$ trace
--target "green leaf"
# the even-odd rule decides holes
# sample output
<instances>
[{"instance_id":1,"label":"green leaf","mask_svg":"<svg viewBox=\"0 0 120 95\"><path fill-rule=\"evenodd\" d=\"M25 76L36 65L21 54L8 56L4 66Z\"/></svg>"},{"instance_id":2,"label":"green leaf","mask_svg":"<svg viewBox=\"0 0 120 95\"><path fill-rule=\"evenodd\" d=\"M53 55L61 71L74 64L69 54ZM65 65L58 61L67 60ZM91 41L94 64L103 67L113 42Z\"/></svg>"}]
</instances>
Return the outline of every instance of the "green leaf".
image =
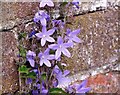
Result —
<instances>
[{"instance_id":1,"label":"green leaf","mask_svg":"<svg viewBox=\"0 0 120 95\"><path fill-rule=\"evenodd\" d=\"M18 39L21 40L21 39L26 37L27 35L27 33L23 32L22 32L18 34Z\"/></svg>"},{"instance_id":2,"label":"green leaf","mask_svg":"<svg viewBox=\"0 0 120 95\"><path fill-rule=\"evenodd\" d=\"M64 5L68 4L67 0L64 0L61 5L62 6L66 6Z\"/></svg>"},{"instance_id":3,"label":"green leaf","mask_svg":"<svg viewBox=\"0 0 120 95\"><path fill-rule=\"evenodd\" d=\"M20 45L19 50L20 56L25 57L26 57L26 49L21 46Z\"/></svg>"},{"instance_id":4,"label":"green leaf","mask_svg":"<svg viewBox=\"0 0 120 95\"><path fill-rule=\"evenodd\" d=\"M26 76L28 77L26 78L30 78L35 79L36 77L36 73L34 72L29 72Z\"/></svg>"},{"instance_id":5,"label":"green leaf","mask_svg":"<svg viewBox=\"0 0 120 95\"><path fill-rule=\"evenodd\" d=\"M23 65L19 67L18 70L20 73L24 73L28 74L30 68L28 68L24 65Z\"/></svg>"},{"instance_id":6,"label":"green leaf","mask_svg":"<svg viewBox=\"0 0 120 95\"><path fill-rule=\"evenodd\" d=\"M61 89L63 88L51 88L49 91L50 95L69 95L63 90Z\"/></svg>"},{"instance_id":7,"label":"green leaf","mask_svg":"<svg viewBox=\"0 0 120 95\"><path fill-rule=\"evenodd\" d=\"M41 79L45 81L47 79L47 75L48 74L44 73L41 75Z\"/></svg>"}]
</instances>

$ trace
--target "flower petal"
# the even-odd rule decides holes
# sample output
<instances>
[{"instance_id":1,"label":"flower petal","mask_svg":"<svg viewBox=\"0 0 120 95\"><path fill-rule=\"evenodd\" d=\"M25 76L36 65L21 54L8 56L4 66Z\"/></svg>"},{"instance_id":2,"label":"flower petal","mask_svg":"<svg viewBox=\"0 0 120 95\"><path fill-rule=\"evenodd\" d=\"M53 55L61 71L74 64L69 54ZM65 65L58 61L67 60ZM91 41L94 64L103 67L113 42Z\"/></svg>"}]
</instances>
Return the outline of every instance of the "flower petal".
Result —
<instances>
[{"instance_id":1,"label":"flower petal","mask_svg":"<svg viewBox=\"0 0 120 95\"><path fill-rule=\"evenodd\" d=\"M51 35L55 32L55 28L48 30L47 34L50 35Z\"/></svg>"},{"instance_id":2,"label":"flower petal","mask_svg":"<svg viewBox=\"0 0 120 95\"><path fill-rule=\"evenodd\" d=\"M62 45L66 48L70 47L74 44L71 42L67 42L69 43L65 43Z\"/></svg>"},{"instance_id":3,"label":"flower petal","mask_svg":"<svg viewBox=\"0 0 120 95\"><path fill-rule=\"evenodd\" d=\"M63 42L63 41L62 37L59 36L57 40L58 45L59 44L62 44Z\"/></svg>"},{"instance_id":4,"label":"flower petal","mask_svg":"<svg viewBox=\"0 0 120 95\"><path fill-rule=\"evenodd\" d=\"M43 38L41 40L41 46L44 46L46 42L46 40L47 39Z\"/></svg>"},{"instance_id":5,"label":"flower petal","mask_svg":"<svg viewBox=\"0 0 120 95\"><path fill-rule=\"evenodd\" d=\"M48 36L47 38L46 36L46 40L49 42L55 42L55 41L52 37Z\"/></svg>"},{"instance_id":6,"label":"flower petal","mask_svg":"<svg viewBox=\"0 0 120 95\"><path fill-rule=\"evenodd\" d=\"M77 36L75 36L71 39L74 41L78 43L82 42L81 41Z\"/></svg>"},{"instance_id":7,"label":"flower petal","mask_svg":"<svg viewBox=\"0 0 120 95\"><path fill-rule=\"evenodd\" d=\"M32 95L39 95L38 90L32 90Z\"/></svg>"},{"instance_id":8,"label":"flower petal","mask_svg":"<svg viewBox=\"0 0 120 95\"><path fill-rule=\"evenodd\" d=\"M54 50L58 49L58 45L56 44L52 44L48 46L49 48Z\"/></svg>"},{"instance_id":9,"label":"flower petal","mask_svg":"<svg viewBox=\"0 0 120 95\"><path fill-rule=\"evenodd\" d=\"M48 55L50 50L48 47L44 52L44 55Z\"/></svg>"},{"instance_id":10,"label":"flower petal","mask_svg":"<svg viewBox=\"0 0 120 95\"><path fill-rule=\"evenodd\" d=\"M34 37L32 36L36 34L36 31L34 29L29 35L28 37L30 38Z\"/></svg>"},{"instance_id":11,"label":"flower petal","mask_svg":"<svg viewBox=\"0 0 120 95\"><path fill-rule=\"evenodd\" d=\"M67 29L66 33L68 36L70 32L71 34L71 29Z\"/></svg>"},{"instance_id":12,"label":"flower petal","mask_svg":"<svg viewBox=\"0 0 120 95\"><path fill-rule=\"evenodd\" d=\"M40 66L44 65L43 64L43 60L41 58L40 62Z\"/></svg>"},{"instance_id":13,"label":"flower petal","mask_svg":"<svg viewBox=\"0 0 120 95\"><path fill-rule=\"evenodd\" d=\"M76 88L79 89L80 89L86 86L87 82L87 80L85 80Z\"/></svg>"},{"instance_id":14,"label":"flower petal","mask_svg":"<svg viewBox=\"0 0 120 95\"><path fill-rule=\"evenodd\" d=\"M66 86L70 83L70 79L66 77L62 77L62 76L56 79L58 79L58 85L61 86Z\"/></svg>"},{"instance_id":15,"label":"flower petal","mask_svg":"<svg viewBox=\"0 0 120 95\"><path fill-rule=\"evenodd\" d=\"M47 59L51 60L55 59L55 55L51 55L53 54L49 55Z\"/></svg>"},{"instance_id":16,"label":"flower petal","mask_svg":"<svg viewBox=\"0 0 120 95\"><path fill-rule=\"evenodd\" d=\"M48 0L50 1L46 2L48 6L53 7L54 5L53 1L52 0Z\"/></svg>"},{"instance_id":17,"label":"flower petal","mask_svg":"<svg viewBox=\"0 0 120 95\"><path fill-rule=\"evenodd\" d=\"M46 26L43 26L42 29L42 33L45 34L46 34L47 31Z\"/></svg>"},{"instance_id":18,"label":"flower petal","mask_svg":"<svg viewBox=\"0 0 120 95\"><path fill-rule=\"evenodd\" d=\"M27 56L30 56L35 57L36 55L33 51L29 50L27 53Z\"/></svg>"},{"instance_id":19,"label":"flower petal","mask_svg":"<svg viewBox=\"0 0 120 95\"><path fill-rule=\"evenodd\" d=\"M91 88L89 87L85 88L82 88L76 91L76 93L85 93L91 90Z\"/></svg>"},{"instance_id":20,"label":"flower petal","mask_svg":"<svg viewBox=\"0 0 120 95\"><path fill-rule=\"evenodd\" d=\"M53 70L53 73L57 74L62 71L60 69L56 64Z\"/></svg>"},{"instance_id":21,"label":"flower petal","mask_svg":"<svg viewBox=\"0 0 120 95\"><path fill-rule=\"evenodd\" d=\"M36 62L32 59L28 59L29 62L32 67L34 67L35 63Z\"/></svg>"},{"instance_id":22,"label":"flower petal","mask_svg":"<svg viewBox=\"0 0 120 95\"><path fill-rule=\"evenodd\" d=\"M41 7L45 7L46 3L47 2L44 2L43 0L41 1L39 6Z\"/></svg>"},{"instance_id":23,"label":"flower petal","mask_svg":"<svg viewBox=\"0 0 120 95\"><path fill-rule=\"evenodd\" d=\"M43 34L41 33L37 33L35 34L38 38L42 38Z\"/></svg>"},{"instance_id":24,"label":"flower petal","mask_svg":"<svg viewBox=\"0 0 120 95\"><path fill-rule=\"evenodd\" d=\"M49 90L43 89L42 91L42 95L47 95L48 91Z\"/></svg>"},{"instance_id":25,"label":"flower petal","mask_svg":"<svg viewBox=\"0 0 120 95\"><path fill-rule=\"evenodd\" d=\"M44 59L44 63L47 67L51 67L51 63L46 59Z\"/></svg>"},{"instance_id":26,"label":"flower petal","mask_svg":"<svg viewBox=\"0 0 120 95\"><path fill-rule=\"evenodd\" d=\"M71 55L70 53L66 48L62 48L62 52L65 56L70 57L71 57Z\"/></svg>"},{"instance_id":27,"label":"flower petal","mask_svg":"<svg viewBox=\"0 0 120 95\"><path fill-rule=\"evenodd\" d=\"M33 20L34 22L38 22L40 19L40 17L39 12L37 12L34 17Z\"/></svg>"},{"instance_id":28,"label":"flower petal","mask_svg":"<svg viewBox=\"0 0 120 95\"><path fill-rule=\"evenodd\" d=\"M80 29L77 29L75 30L69 34L72 36L77 35L80 31Z\"/></svg>"},{"instance_id":29,"label":"flower petal","mask_svg":"<svg viewBox=\"0 0 120 95\"><path fill-rule=\"evenodd\" d=\"M59 49L57 49L55 53L55 59L57 60L61 55L61 50Z\"/></svg>"},{"instance_id":30,"label":"flower petal","mask_svg":"<svg viewBox=\"0 0 120 95\"><path fill-rule=\"evenodd\" d=\"M42 25L42 26L46 26L46 20L43 16L40 20L40 21Z\"/></svg>"},{"instance_id":31,"label":"flower petal","mask_svg":"<svg viewBox=\"0 0 120 95\"><path fill-rule=\"evenodd\" d=\"M67 76L70 72L69 70L65 70L63 76Z\"/></svg>"},{"instance_id":32,"label":"flower petal","mask_svg":"<svg viewBox=\"0 0 120 95\"><path fill-rule=\"evenodd\" d=\"M41 58L43 54L42 53L41 51L38 55L39 58Z\"/></svg>"},{"instance_id":33,"label":"flower petal","mask_svg":"<svg viewBox=\"0 0 120 95\"><path fill-rule=\"evenodd\" d=\"M27 78L26 83L27 84L31 84L32 83L32 79L31 78Z\"/></svg>"}]
</instances>

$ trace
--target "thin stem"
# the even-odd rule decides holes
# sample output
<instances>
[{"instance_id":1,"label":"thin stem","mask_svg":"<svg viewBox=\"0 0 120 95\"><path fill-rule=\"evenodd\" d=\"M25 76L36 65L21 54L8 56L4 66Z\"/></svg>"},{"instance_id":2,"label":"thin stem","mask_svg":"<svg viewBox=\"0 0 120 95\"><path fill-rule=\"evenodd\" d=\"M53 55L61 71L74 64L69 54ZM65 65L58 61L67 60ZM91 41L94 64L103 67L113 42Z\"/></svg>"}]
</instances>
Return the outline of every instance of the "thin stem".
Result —
<instances>
[{"instance_id":1,"label":"thin stem","mask_svg":"<svg viewBox=\"0 0 120 95\"><path fill-rule=\"evenodd\" d=\"M20 94L22 92L22 88L20 87L22 87L21 83L20 72L19 73L19 88Z\"/></svg>"}]
</instances>

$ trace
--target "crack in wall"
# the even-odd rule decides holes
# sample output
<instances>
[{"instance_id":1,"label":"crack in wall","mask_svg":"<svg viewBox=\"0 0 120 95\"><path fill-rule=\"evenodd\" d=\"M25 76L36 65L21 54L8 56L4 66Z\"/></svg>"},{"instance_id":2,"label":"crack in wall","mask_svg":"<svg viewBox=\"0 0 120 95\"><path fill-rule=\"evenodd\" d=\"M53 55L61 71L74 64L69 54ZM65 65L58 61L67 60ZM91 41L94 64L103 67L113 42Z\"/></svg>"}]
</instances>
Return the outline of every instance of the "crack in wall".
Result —
<instances>
[{"instance_id":1,"label":"crack in wall","mask_svg":"<svg viewBox=\"0 0 120 95\"><path fill-rule=\"evenodd\" d=\"M32 20L34 19L27 19L29 20L25 20L22 22L17 22L20 24L14 23L13 25L10 23L6 24L8 25L1 26L0 27L0 32L5 32L10 31L19 26L20 25L24 24L28 24L34 21ZM91 11L89 10L80 12L80 13L72 15L74 16L74 17L87 14L93 13L101 11L105 11L107 9L102 9L100 6L99 8L94 11L95 10ZM64 19L64 16L58 16L60 17L56 18L57 19ZM116 7L120 7L117 5L113 6ZM15 22L17 21L12 21ZM0 24L2 25L2 23ZM108 8L109 10L109 7ZM8 20L8 22L9 22L9 21ZM11 25L12 25L12 26L11 27Z\"/></svg>"},{"instance_id":2,"label":"crack in wall","mask_svg":"<svg viewBox=\"0 0 120 95\"><path fill-rule=\"evenodd\" d=\"M74 83L74 82L86 79L92 76L94 76L98 74L103 74L111 72L115 72L120 73L120 65L118 61L116 61L116 62L104 65L100 67L96 67L91 69L82 71L83 72L78 72L77 74L69 76L67 77L70 79L70 83L68 84L60 85L57 87L63 87L64 88L68 86L70 84Z\"/></svg>"}]
</instances>

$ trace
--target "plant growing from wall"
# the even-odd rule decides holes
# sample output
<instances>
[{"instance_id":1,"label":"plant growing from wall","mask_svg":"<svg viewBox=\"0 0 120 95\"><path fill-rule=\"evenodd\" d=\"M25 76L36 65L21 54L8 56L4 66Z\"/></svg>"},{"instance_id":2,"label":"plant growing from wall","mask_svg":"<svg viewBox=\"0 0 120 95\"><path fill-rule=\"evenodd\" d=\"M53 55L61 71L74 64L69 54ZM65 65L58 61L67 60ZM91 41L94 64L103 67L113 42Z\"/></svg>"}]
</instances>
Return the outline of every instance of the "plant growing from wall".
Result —
<instances>
[{"instance_id":1,"label":"plant growing from wall","mask_svg":"<svg viewBox=\"0 0 120 95\"><path fill-rule=\"evenodd\" d=\"M79 43L82 41L76 36L80 33L80 29L70 30L72 29L67 29L65 25L66 23L66 17L63 18L65 19L56 19L52 18L50 10L55 8L54 7L54 2L51 0L41 0L39 5L40 9L35 15L33 19L35 27L33 27L33 31L31 31L28 35L24 32L19 34L18 38L19 38L19 65L18 71L19 71L20 78L19 82L20 82L20 92L24 92L24 93L35 95L48 95L46 94L55 95L59 94L62 95L73 95L77 93L84 93L88 92L91 88L90 87L86 87L87 81L88 80L84 80L81 84L70 84L70 80L67 76L70 74L70 70L63 70L66 65L66 64L61 63L61 57L64 56L70 58L71 56L69 49L74 47L74 43ZM78 0L73 0L73 2L62 2L61 4L64 6L74 5L78 8L79 8L79 4ZM29 40L30 44L29 50L24 47L23 45L24 40L27 40L25 39ZM21 82L25 82L25 87L21 86ZM21 88L25 88L25 91L22 90ZM62 85L66 85L64 89ZM26 87L26 85L27 86L27 90Z\"/></svg>"}]
</instances>

